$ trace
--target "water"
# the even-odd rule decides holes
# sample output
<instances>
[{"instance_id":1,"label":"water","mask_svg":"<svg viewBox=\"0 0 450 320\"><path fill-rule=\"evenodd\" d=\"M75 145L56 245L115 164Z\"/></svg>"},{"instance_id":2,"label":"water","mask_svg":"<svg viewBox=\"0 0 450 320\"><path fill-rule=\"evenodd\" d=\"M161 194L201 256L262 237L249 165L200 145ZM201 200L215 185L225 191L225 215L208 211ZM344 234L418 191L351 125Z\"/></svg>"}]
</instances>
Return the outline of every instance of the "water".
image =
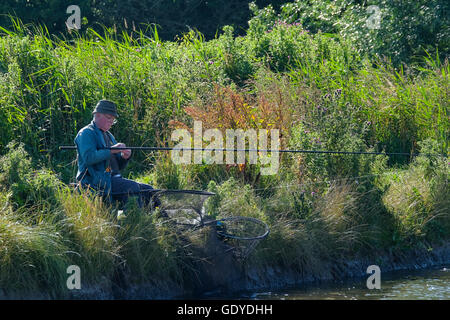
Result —
<instances>
[{"instance_id":1,"label":"water","mask_svg":"<svg viewBox=\"0 0 450 320\"><path fill-rule=\"evenodd\" d=\"M292 300L322 299L337 300L437 300L450 299L450 265L433 269L414 271L400 271L383 274L381 274L381 289L368 289L366 285L367 278L358 279L338 284L334 283L324 284L317 286L309 285L302 288L292 288L274 292L257 292L243 295L242 298L247 299L269 299Z\"/></svg>"}]
</instances>

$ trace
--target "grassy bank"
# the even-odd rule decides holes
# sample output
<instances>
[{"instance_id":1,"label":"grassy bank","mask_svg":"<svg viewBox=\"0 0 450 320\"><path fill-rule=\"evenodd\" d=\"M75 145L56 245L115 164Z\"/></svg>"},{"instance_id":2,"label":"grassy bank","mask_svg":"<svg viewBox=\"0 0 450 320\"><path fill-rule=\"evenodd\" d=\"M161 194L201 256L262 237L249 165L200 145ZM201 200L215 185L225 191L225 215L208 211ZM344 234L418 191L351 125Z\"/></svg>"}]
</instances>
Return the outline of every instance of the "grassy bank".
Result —
<instances>
[{"instance_id":1,"label":"grassy bank","mask_svg":"<svg viewBox=\"0 0 450 320\"><path fill-rule=\"evenodd\" d=\"M0 208L0 287L7 293L46 292L53 297L67 297L66 270L69 265L80 265L84 281L110 288L117 282L117 270L122 270L128 282L137 285L154 281L167 281L190 289L197 278L196 263L204 258L200 249L208 240L202 233L184 233L132 206L125 220L117 220L115 209L88 194L74 194L66 185L75 175L74 154L59 152L58 145L71 144L77 131L90 121L93 106L99 99L107 98L118 102L120 120L112 130L116 137L128 145L170 145L170 134L175 127L192 127L193 120L201 120L204 128L280 129L282 148L322 150L412 152L436 155L410 158L401 157L312 154L283 154L277 176L260 176L260 165L175 165L167 153L149 154L136 153L125 175L161 188L206 189L218 194L206 206L213 216L240 215L256 217L268 223L272 231L246 263L250 266L272 266L319 274L323 263L377 252L426 247L449 240L450 233L448 140L449 136L449 64L438 57L429 57L420 64L395 68L387 62L359 55L350 41L330 34L311 34L296 24L278 24L268 29L250 28L245 37L234 37L232 27L225 27L223 35L206 43L199 34L188 33L175 42L160 42L156 28L152 38L118 35L111 31L101 35L92 31L84 36L65 41L19 24L14 31L3 30L0 40Z\"/></svg>"},{"instance_id":2,"label":"grassy bank","mask_svg":"<svg viewBox=\"0 0 450 320\"><path fill-rule=\"evenodd\" d=\"M82 271L82 285L99 286L108 291L118 283L117 272L121 269L129 285L167 282L185 288L186 292L195 287L198 276L197 263L207 258L201 248L208 247L208 237L201 231L183 232L141 209L131 206L125 219L117 220L117 209L104 204L100 199L87 194L77 194L61 183L54 174L29 167L15 168L2 166L1 180L3 188L1 200L1 216L0 285L4 294L33 295L39 293L49 297L69 297L71 292L66 289L67 266L78 265ZM380 174L369 175L365 178L303 184L282 183L273 190L271 196L260 195L249 186L232 177L221 184L210 182L208 189L218 194L206 204L208 212L216 216L240 215L256 217L268 223L272 232L256 249L245 263L250 268L274 267L319 276L326 271L321 269L333 262L337 263L360 256L375 257L382 252L406 252L411 249L432 249L434 245L447 241L450 234L448 172L448 163L439 158L434 162L420 156L406 169L387 170ZM23 165L26 161L22 147L17 147L1 159L2 164L14 163ZM8 178L15 175L19 182L8 182ZM23 204L17 203L25 194L27 198Z\"/></svg>"}]
</instances>

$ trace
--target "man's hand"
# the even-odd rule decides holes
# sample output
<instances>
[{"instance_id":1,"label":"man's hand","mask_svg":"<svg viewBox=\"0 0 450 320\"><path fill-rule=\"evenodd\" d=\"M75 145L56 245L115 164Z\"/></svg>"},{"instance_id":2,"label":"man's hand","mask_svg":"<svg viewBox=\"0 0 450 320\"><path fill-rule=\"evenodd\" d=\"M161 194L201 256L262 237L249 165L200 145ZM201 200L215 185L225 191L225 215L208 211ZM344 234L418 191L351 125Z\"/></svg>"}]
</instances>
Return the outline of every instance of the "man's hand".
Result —
<instances>
[{"instance_id":1,"label":"man's hand","mask_svg":"<svg viewBox=\"0 0 450 320\"><path fill-rule=\"evenodd\" d=\"M113 148L124 148L125 146L125 144L123 143L118 143L110 147ZM125 150L114 150L112 149L110 150L112 154L120 153L124 151Z\"/></svg>"},{"instance_id":2,"label":"man's hand","mask_svg":"<svg viewBox=\"0 0 450 320\"><path fill-rule=\"evenodd\" d=\"M123 158L126 160L130 158L131 154L131 149L127 149L115 150L111 149L111 152L112 154L121 153L122 158ZM114 145L111 147L114 148L116 147L119 148L124 148L127 146L123 143L118 143Z\"/></svg>"},{"instance_id":3,"label":"man's hand","mask_svg":"<svg viewBox=\"0 0 450 320\"><path fill-rule=\"evenodd\" d=\"M124 149L126 150L122 150L122 155L121 153L122 158L124 158L126 160L130 158L131 154L131 149Z\"/></svg>"}]
</instances>

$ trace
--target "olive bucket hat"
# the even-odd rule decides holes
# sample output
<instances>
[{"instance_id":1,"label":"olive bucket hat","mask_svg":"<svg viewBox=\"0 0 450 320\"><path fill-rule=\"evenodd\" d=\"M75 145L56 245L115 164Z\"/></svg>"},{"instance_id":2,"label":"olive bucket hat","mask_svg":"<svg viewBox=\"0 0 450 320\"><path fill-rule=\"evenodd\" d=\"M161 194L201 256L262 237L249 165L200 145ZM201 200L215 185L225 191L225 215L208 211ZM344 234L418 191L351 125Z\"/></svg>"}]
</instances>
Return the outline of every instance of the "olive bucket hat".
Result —
<instances>
[{"instance_id":1,"label":"olive bucket hat","mask_svg":"<svg viewBox=\"0 0 450 320\"><path fill-rule=\"evenodd\" d=\"M111 101L107 100L100 100L95 107L93 114L98 113L109 114L114 116L114 117L118 118L117 108L115 103Z\"/></svg>"}]
</instances>

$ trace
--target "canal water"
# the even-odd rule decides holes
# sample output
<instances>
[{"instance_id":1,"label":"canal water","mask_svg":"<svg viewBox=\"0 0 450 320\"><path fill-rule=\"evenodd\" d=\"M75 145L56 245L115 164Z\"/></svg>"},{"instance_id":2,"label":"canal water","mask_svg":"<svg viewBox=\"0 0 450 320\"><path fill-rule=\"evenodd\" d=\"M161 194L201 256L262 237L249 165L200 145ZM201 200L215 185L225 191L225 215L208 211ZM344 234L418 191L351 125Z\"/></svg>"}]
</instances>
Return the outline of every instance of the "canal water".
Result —
<instances>
[{"instance_id":1,"label":"canal water","mask_svg":"<svg viewBox=\"0 0 450 320\"><path fill-rule=\"evenodd\" d=\"M450 265L446 265L427 270L399 271L381 274L381 289L368 289L366 282L368 277L355 280L351 280L339 283L327 283L319 285L310 285L276 291L265 291L248 293L244 293L241 297L243 299L255 299L306 300L308 299L351 300L437 300L450 299Z\"/></svg>"}]
</instances>

